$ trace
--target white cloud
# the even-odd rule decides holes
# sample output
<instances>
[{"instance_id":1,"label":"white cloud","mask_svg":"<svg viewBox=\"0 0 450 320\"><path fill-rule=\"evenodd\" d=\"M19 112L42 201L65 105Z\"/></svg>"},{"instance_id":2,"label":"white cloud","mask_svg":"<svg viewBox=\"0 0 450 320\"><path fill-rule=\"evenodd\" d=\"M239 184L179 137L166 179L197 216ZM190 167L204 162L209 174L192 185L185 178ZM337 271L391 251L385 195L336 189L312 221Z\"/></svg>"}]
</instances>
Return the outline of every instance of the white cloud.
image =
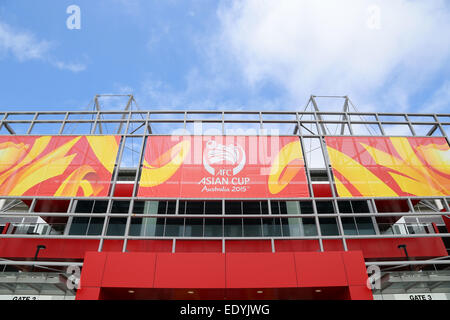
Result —
<instances>
[{"instance_id":1,"label":"white cloud","mask_svg":"<svg viewBox=\"0 0 450 320\"><path fill-rule=\"evenodd\" d=\"M61 70L68 70L75 73L83 71L86 69L86 65L79 63L72 63L60 61L51 55L51 50L53 45L50 41L36 39L36 36L29 32L16 30L7 24L0 21L0 59L10 54L15 57L18 61L23 62L30 60L40 60L48 63Z\"/></svg>"},{"instance_id":2,"label":"white cloud","mask_svg":"<svg viewBox=\"0 0 450 320\"><path fill-rule=\"evenodd\" d=\"M52 61L51 64L61 70L68 70L72 72L77 73L86 70L86 65L78 63L67 63L60 61Z\"/></svg>"},{"instance_id":3,"label":"white cloud","mask_svg":"<svg viewBox=\"0 0 450 320\"><path fill-rule=\"evenodd\" d=\"M305 0L301 1L283 0L274 1L264 0L253 0L243 1L223 2L218 12L222 28L215 44L220 51L231 56L241 69L246 81L253 87L270 80L286 89L291 101L305 101L310 94L337 95L349 95L356 102L360 101L364 106L361 110L374 109L402 112L409 108L411 98L422 86L445 70L449 70L450 44L450 10L445 0L414 1L402 0L386 0L372 1L350 0L343 1L331 0ZM373 17L373 5L380 10L379 28L373 28L370 22Z\"/></svg>"},{"instance_id":4,"label":"white cloud","mask_svg":"<svg viewBox=\"0 0 450 320\"><path fill-rule=\"evenodd\" d=\"M14 30L6 24L0 22L0 52L5 54L10 51L19 61L23 61L37 59L41 59L48 54L48 52L51 46L50 42L46 41L40 41L35 38L32 34L25 32L18 32Z\"/></svg>"}]
</instances>

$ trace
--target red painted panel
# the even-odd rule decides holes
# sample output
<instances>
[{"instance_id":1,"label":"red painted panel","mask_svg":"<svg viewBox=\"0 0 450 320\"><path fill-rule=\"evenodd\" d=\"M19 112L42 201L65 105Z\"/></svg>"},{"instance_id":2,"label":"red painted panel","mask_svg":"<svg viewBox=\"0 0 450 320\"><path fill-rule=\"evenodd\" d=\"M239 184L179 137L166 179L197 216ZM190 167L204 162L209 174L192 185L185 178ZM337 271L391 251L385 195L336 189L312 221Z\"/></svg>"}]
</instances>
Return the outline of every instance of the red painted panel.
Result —
<instances>
[{"instance_id":1,"label":"red painted panel","mask_svg":"<svg viewBox=\"0 0 450 320\"><path fill-rule=\"evenodd\" d=\"M88 287L100 287L102 282L103 274L105 267L107 257L107 253L99 252L86 252L80 280L81 288Z\"/></svg>"},{"instance_id":2,"label":"red painted panel","mask_svg":"<svg viewBox=\"0 0 450 320\"><path fill-rule=\"evenodd\" d=\"M398 244L406 244L409 257L427 257L446 256L447 252L441 238L399 238L397 239L351 239L347 240L347 245L349 250L361 250L365 258L406 258L403 250L398 249Z\"/></svg>"},{"instance_id":3,"label":"red painted panel","mask_svg":"<svg viewBox=\"0 0 450 320\"><path fill-rule=\"evenodd\" d=\"M450 214L448 217L444 216L443 215L443 219L447 229L447 232L450 233Z\"/></svg>"},{"instance_id":4,"label":"red painted panel","mask_svg":"<svg viewBox=\"0 0 450 320\"><path fill-rule=\"evenodd\" d=\"M271 240L226 240L225 245L225 251L228 252L272 252Z\"/></svg>"},{"instance_id":5,"label":"red painted panel","mask_svg":"<svg viewBox=\"0 0 450 320\"><path fill-rule=\"evenodd\" d=\"M102 287L148 288L152 288L154 283L154 279L156 259L156 253L123 253L111 252L107 254L102 283Z\"/></svg>"},{"instance_id":6,"label":"red painted panel","mask_svg":"<svg viewBox=\"0 0 450 320\"><path fill-rule=\"evenodd\" d=\"M114 196L117 197L131 197L132 195L134 184L135 183L119 183L121 184L116 184L116 186L114 192Z\"/></svg>"},{"instance_id":7,"label":"red painted panel","mask_svg":"<svg viewBox=\"0 0 450 320\"><path fill-rule=\"evenodd\" d=\"M366 285L366 283L368 276L366 270L365 261L361 251L350 251L342 253L342 257L344 262L348 283L351 286L362 286Z\"/></svg>"},{"instance_id":8,"label":"red painted panel","mask_svg":"<svg viewBox=\"0 0 450 320\"><path fill-rule=\"evenodd\" d=\"M330 186L328 183L324 184L326 183L317 184L319 183L314 184L314 182L312 185L315 198L316 197L332 197L332 194Z\"/></svg>"},{"instance_id":9,"label":"red painted panel","mask_svg":"<svg viewBox=\"0 0 450 320\"><path fill-rule=\"evenodd\" d=\"M126 251L129 252L172 252L172 248L173 242L172 240L130 240L127 242L127 246Z\"/></svg>"},{"instance_id":10,"label":"red painted panel","mask_svg":"<svg viewBox=\"0 0 450 320\"><path fill-rule=\"evenodd\" d=\"M371 290L366 287L368 286L349 286L349 299L352 300L373 300L373 295Z\"/></svg>"},{"instance_id":11,"label":"red painted panel","mask_svg":"<svg viewBox=\"0 0 450 320\"><path fill-rule=\"evenodd\" d=\"M99 287L84 287L77 291L76 298L76 300L100 300L101 298L101 288Z\"/></svg>"},{"instance_id":12,"label":"red painted panel","mask_svg":"<svg viewBox=\"0 0 450 320\"><path fill-rule=\"evenodd\" d=\"M4 226L3 230L2 230L1 234L7 234L9 228L11 224L10 223L6 223Z\"/></svg>"},{"instance_id":13,"label":"red painted panel","mask_svg":"<svg viewBox=\"0 0 450 320\"><path fill-rule=\"evenodd\" d=\"M215 252L222 253L222 241L220 240L176 240L176 247L175 251L177 252Z\"/></svg>"},{"instance_id":14,"label":"red painted panel","mask_svg":"<svg viewBox=\"0 0 450 320\"><path fill-rule=\"evenodd\" d=\"M37 200L34 209L35 212L59 212L63 213L67 212L70 201L68 200L49 200L46 199L42 200Z\"/></svg>"},{"instance_id":15,"label":"red painted panel","mask_svg":"<svg viewBox=\"0 0 450 320\"><path fill-rule=\"evenodd\" d=\"M279 288L292 287L296 287L297 283L293 253L230 253L226 255L226 278L227 288L262 288L275 287Z\"/></svg>"},{"instance_id":16,"label":"red painted panel","mask_svg":"<svg viewBox=\"0 0 450 320\"><path fill-rule=\"evenodd\" d=\"M0 257L9 258L33 258L35 254L37 245L45 245L46 249L39 251L39 258L68 259L83 259L86 251L96 251L98 248L99 240L63 239L50 239L28 238L4 238L0 240Z\"/></svg>"},{"instance_id":17,"label":"red painted panel","mask_svg":"<svg viewBox=\"0 0 450 320\"><path fill-rule=\"evenodd\" d=\"M174 254L162 253L157 253L155 279L154 288L225 288L225 255L220 253L178 253Z\"/></svg>"},{"instance_id":18,"label":"red painted panel","mask_svg":"<svg viewBox=\"0 0 450 320\"><path fill-rule=\"evenodd\" d=\"M123 240L104 240L102 250L104 252L122 252L123 248Z\"/></svg>"},{"instance_id":19,"label":"red painted panel","mask_svg":"<svg viewBox=\"0 0 450 320\"><path fill-rule=\"evenodd\" d=\"M342 241L340 240L336 240L332 239L334 240L323 240L323 243L324 251L342 251L344 250Z\"/></svg>"},{"instance_id":20,"label":"red painted panel","mask_svg":"<svg viewBox=\"0 0 450 320\"><path fill-rule=\"evenodd\" d=\"M375 200L375 205L376 203L377 210L379 213L386 212L407 212L409 211L409 207L407 201L408 200Z\"/></svg>"},{"instance_id":21,"label":"red painted panel","mask_svg":"<svg viewBox=\"0 0 450 320\"><path fill-rule=\"evenodd\" d=\"M275 240L275 251L278 252L316 252L320 251L319 241L317 240Z\"/></svg>"},{"instance_id":22,"label":"red painted panel","mask_svg":"<svg viewBox=\"0 0 450 320\"><path fill-rule=\"evenodd\" d=\"M333 286L347 286L347 279L343 260L341 256L341 252L325 252L323 253L294 253L297 276L299 287L310 287Z\"/></svg>"}]
</instances>

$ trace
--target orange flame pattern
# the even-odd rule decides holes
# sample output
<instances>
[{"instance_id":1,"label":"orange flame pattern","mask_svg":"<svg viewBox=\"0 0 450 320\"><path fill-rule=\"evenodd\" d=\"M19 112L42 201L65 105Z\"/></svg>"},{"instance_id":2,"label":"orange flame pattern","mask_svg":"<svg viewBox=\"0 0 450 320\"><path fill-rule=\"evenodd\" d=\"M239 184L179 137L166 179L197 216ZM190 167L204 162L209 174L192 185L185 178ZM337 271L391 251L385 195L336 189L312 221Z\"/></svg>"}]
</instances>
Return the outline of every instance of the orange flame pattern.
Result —
<instances>
[{"instance_id":1,"label":"orange flame pattern","mask_svg":"<svg viewBox=\"0 0 450 320\"><path fill-rule=\"evenodd\" d=\"M450 196L450 148L444 138L437 138L373 137L326 137L327 147L339 196L349 197L356 196L392 197L401 196Z\"/></svg>"},{"instance_id":2,"label":"orange flame pattern","mask_svg":"<svg viewBox=\"0 0 450 320\"><path fill-rule=\"evenodd\" d=\"M0 195L7 196L57 196L61 197L82 196L106 196L108 191L117 154L120 138L115 136L77 136L73 137L55 136L2 136L0 140Z\"/></svg>"}]
</instances>

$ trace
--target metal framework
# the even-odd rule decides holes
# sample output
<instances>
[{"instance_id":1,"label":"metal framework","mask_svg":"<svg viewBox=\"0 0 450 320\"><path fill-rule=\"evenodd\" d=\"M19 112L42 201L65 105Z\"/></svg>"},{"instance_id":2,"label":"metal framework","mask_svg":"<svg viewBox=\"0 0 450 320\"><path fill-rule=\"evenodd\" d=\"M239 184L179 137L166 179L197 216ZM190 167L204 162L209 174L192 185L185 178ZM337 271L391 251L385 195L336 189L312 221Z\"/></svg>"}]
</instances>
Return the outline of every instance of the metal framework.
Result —
<instances>
[{"instance_id":1,"label":"metal framework","mask_svg":"<svg viewBox=\"0 0 450 320\"><path fill-rule=\"evenodd\" d=\"M108 197L87 199L108 202L104 213L95 213L95 218L104 218L101 235L70 235L66 233L58 235L45 235L1 234L0 238L99 239L98 251L102 251L104 242L111 239L123 239L123 253L127 250L127 241L139 239L172 239L175 253L177 240L222 240L222 247L225 252L225 241L260 239L270 240L275 251L274 241L280 239L301 239L318 241L320 250L324 252L324 240L341 239L343 250L348 251L347 239L411 238L430 237L448 238L450 233L392 234L381 234L375 218L388 216L407 217L439 217L450 213L450 197L343 198L336 195L334 181L325 145L325 136L388 136L445 137L449 143L448 135L450 131L450 114L429 114L358 112L348 97L325 97L311 96L303 112L261 111L225 111L131 110L136 101L129 95L124 111L102 111L98 102L99 96L95 96L95 111L9 112L0 112L0 135L120 135L122 138L111 183L111 189ZM288 199L232 199L234 201L267 201L268 214L225 214L225 202L231 199L209 199L222 202L222 210L216 214L179 214L180 201L195 199L164 198L160 199L137 197L138 186L141 170L146 138L152 135L172 135L175 129L179 133L199 135L220 134L225 135L274 134L298 136L301 141L306 160L306 173L311 197ZM217 237L130 236L130 226L133 218L177 218L222 219L222 235ZM223 231L225 219L245 219L290 218L314 218L316 231L314 236L290 236L226 237ZM76 202L87 198L69 198L59 197L53 201L70 200L68 211L59 213L43 212L36 213L34 209L37 201L50 197L1 197L10 205L0 210L0 218L59 217L67 217L70 223L72 217L94 217L94 215L75 212ZM175 214L134 214L133 209L136 201L150 201L169 200L176 202ZM312 213L281 215L271 213L272 201L305 201L312 205ZM345 234L343 218L372 217L376 234ZM410 212L378 213L377 208L379 200L406 200ZM370 212L341 213L339 209L340 201L367 201ZM336 99L343 102L343 111L337 112L319 111L318 99ZM120 236L107 235L109 221L115 218L126 218L124 234ZM322 218L333 218L337 220L338 235L324 235L321 226ZM126 181L134 183L132 197L113 197L116 186ZM332 197L315 197L312 182L328 183L331 187ZM31 200L31 205L26 212L13 212L14 200ZM128 212L112 213L114 201L130 201ZM334 212L319 212L318 203L326 201L332 204ZM418 200L429 208L425 211L412 204ZM443 207L447 212L440 212Z\"/></svg>"}]
</instances>

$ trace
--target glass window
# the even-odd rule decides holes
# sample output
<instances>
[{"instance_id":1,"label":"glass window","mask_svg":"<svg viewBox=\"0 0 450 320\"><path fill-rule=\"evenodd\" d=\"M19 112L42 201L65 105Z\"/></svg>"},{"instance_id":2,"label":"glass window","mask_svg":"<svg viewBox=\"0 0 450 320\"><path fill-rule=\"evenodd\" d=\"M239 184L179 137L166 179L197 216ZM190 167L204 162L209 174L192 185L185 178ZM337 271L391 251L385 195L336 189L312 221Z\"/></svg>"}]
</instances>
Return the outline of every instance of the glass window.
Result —
<instances>
[{"instance_id":1,"label":"glass window","mask_svg":"<svg viewBox=\"0 0 450 320\"><path fill-rule=\"evenodd\" d=\"M287 237L302 236L301 227L301 220L298 218L283 218L282 220L281 218L282 224L282 228L283 236Z\"/></svg>"},{"instance_id":2,"label":"glass window","mask_svg":"<svg viewBox=\"0 0 450 320\"><path fill-rule=\"evenodd\" d=\"M158 204L157 214L166 214L167 212L167 201L159 201Z\"/></svg>"},{"instance_id":3,"label":"glass window","mask_svg":"<svg viewBox=\"0 0 450 320\"><path fill-rule=\"evenodd\" d=\"M132 218L131 220L129 234L131 236L163 236L164 230L164 225L165 219L147 218Z\"/></svg>"},{"instance_id":4,"label":"glass window","mask_svg":"<svg viewBox=\"0 0 450 320\"><path fill-rule=\"evenodd\" d=\"M73 217L69 232L69 235L101 235L103 229L104 221L103 217L99 218L95 217L94 218L90 217Z\"/></svg>"},{"instance_id":5,"label":"glass window","mask_svg":"<svg viewBox=\"0 0 450 320\"><path fill-rule=\"evenodd\" d=\"M350 203L350 201L338 201L338 206L340 214L341 213L353 213L352 207Z\"/></svg>"},{"instance_id":6,"label":"glass window","mask_svg":"<svg viewBox=\"0 0 450 320\"><path fill-rule=\"evenodd\" d=\"M126 222L127 222L127 218L110 218L109 221L107 232L108 237L109 236L123 236L125 232Z\"/></svg>"},{"instance_id":7,"label":"glass window","mask_svg":"<svg viewBox=\"0 0 450 320\"><path fill-rule=\"evenodd\" d=\"M315 220L314 218L301 218L301 223L303 230L304 236L317 236L317 229L316 225Z\"/></svg>"},{"instance_id":8,"label":"glass window","mask_svg":"<svg viewBox=\"0 0 450 320\"><path fill-rule=\"evenodd\" d=\"M364 200L360 200L356 201L338 201L338 206L340 214L341 213L366 213L370 212L368 204L368 202Z\"/></svg>"},{"instance_id":9,"label":"glass window","mask_svg":"<svg viewBox=\"0 0 450 320\"><path fill-rule=\"evenodd\" d=\"M168 218L166 220L165 232L165 236L168 237L179 237L183 236L184 223L184 219L180 218L174 218L176 219Z\"/></svg>"},{"instance_id":10,"label":"glass window","mask_svg":"<svg viewBox=\"0 0 450 320\"><path fill-rule=\"evenodd\" d=\"M322 235L327 236L332 236L339 235L338 227L337 225L336 218L320 218L319 221Z\"/></svg>"},{"instance_id":11,"label":"glass window","mask_svg":"<svg viewBox=\"0 0 450 320\"><path fill-rule=\"evenodd\" d=\"M357 235L358 233L355 222L353 217L349 217L351 218L342 218L342 222L345 236L346 235Z\"/></svg>"},{"instance_id":12,"label":"glass window","mask_svg":"<svg viewBox=\"0 0 450 320\"><path fill-rule=\"evenodd\" d=\"M130 203L130 201L113 201L111 212L114 213L128 214Z\"/></svg>"},{"instance_id":13,"label":"glass window","mask_svg":"<svg viewBox=\"0 0 450 320\"><path fill-rule=\"evenodd\" d=\"M134 201L134 204L132 212L134 214L141 214L145 212L146 205L148 206L147 202L148 203L153 202L158 202L156 201Z\"/></svg>"},{"instance_id":14,"label":"glass window","mask_svg":"<svg viewBox=\"0 0 450 320\"><path fill-rule=\"evenodd\" d=\"M244 219L244 236L247 237L258 237L262 236L262 230L261 219Z\"/></svg>"},{"instance_id":15,"label":"glass window","mask_svg":"<svg viewBox=\"0 0 450 320\"><path fill-rule=\"evenodd\" d=\"M176 201L167 201L167 214L175 214L176 212Z\"/></svg>"},{"instance_id":16,"label":"glass window","mask_svg":"<svg viewBox=\"0 0 450 320\"><path fill-rule=\"evenodd\" d=\"M306 214L313 213L313 206L312 201L301 201L299 202L300 208L300 210L302 214Z\"/></svg>"},{"instance_id":17,"label":"glass window","mask_svg":"<svg viewBox=\"0 0 450 320\"><path fill-rule=\"evenodd\" d=\"M335 212L332 201L316 201L316 204L318 213L335 213Z\"/></svg>"},{"instance_id":18,"label":"glass window","mask_svg":"<svg viewBox=\"0 0 450 320\"><path fill-rule=\"evenodd\" d=\"M221 219L214 219L208 218L210 219L205 219L204 234L205 237L222 237L223 235L223 231L222 224L223 220Z\"/></svg>"},{"instance_id":19,"label":"glass window","mask_svg":"<svg viewBox=\"0 0 450 320\"><path fill-rule=\"evenodd\" d=\"M94 202L93 211L91 212L96 213L106 213L108 204L108 201L101 201L95 200Z\"/></svg>"},{"instance_id":20,"label":"glass window","mask_svg":"<svg viewBox=\"0 0 450 320\"><path fill-rule=\"evenodd\" d=\"M69 233L69 235L86 235L88 226L89 224L89 217L74 217L72 221Z\"/></svg>"},{"instance_id":21,"label":"glass window","mask_svg":"<svg viewBox=\"0 0 450 320\"><path fill-rule=\"evenodd\" d=\"M280 201L279 204L279 211L280 209L279 213L282 214L287 214L287 209L286 202L284 201Z\"/></svg>"},{"instance_id":22,"label":"glass window","mask_svg":"<svg viewBox=\"0 0 450 320\"><path fill-rule=\"evenodd\" d=\"M242 237L242 219L224 219L224 227L225 237Z\"/></svg>"},{"instance_id":23,"label":"glass window","mask_svg":"<svg viewBox=\"0 0 450 320\"><path fill-rule=\"evenodd\" d=\"M222 201L206 201L205 204L205 214L217 214L221 215L222 213Z\"/></svg>"},{"instance_id":24,"label":"glass window","mask_svg":"<svg viewBox=\"0 0 450 320\"><path fill-rule=\"evenodd\" d=\"M240 201L226 201L225 204L225 214L242 214L242 202Z\"/></svg>"},{"instance_id":25,"label":"glass window","mask_svg":"<svg viewBox=\"0 0 450 320\"><path fill-rule=\"evenodd\" d=\"M356 222L358 231L360 235L372 235L376 234L372 220L372 218L370 217L357 217L355 218Z\"/></svg>"},{"instance_id":26,"label":"glass window","mask_svg":"<svg viewBox=\"0 0 450 320\"><path fill-rule=\"evenodd\" d=\"M368 203L368 201L351 201L352 208L354 213L369 213L370 211Z\"/></svg>"},{"instance_id":27,"label":"glass window","mask_svg":"<svg viewBox=\"0 0 450 320\"><path fill-rule=\"evenodd\" d=\"M186 220L185 218L185 229L184 236L187 237L202 237L203 235L203 221L204 219L191 218L187 218Z\"/></svg>"},{"instance_id":28,"label":"glass window","mask_svg":"<svg viewBox=\"0 0 450 320\"><path fill-rule=\"evenodd\" d=\"M263 235L266 237L274 237L281 236L281 222L280 218L263 218Z\"/></svg>"},{"instance_id":29,"label":"glass window","mask_svg":"<svg viewBox=\"0 0 450 320\"><path fill-rule=\"evenodd\" d=\"M280 212L279 201L271 201L271 213L274 214L280 214Z\"/></svg>"},{"instance_id":30,"label":"glass window","mask_svg":"<svg viewBox=\"0 0 450 320\"><path fill-rule=\"evenodd\" d=\"M87 235L101 235L103 229L104 223L104 219L106 218L90 218L90 221L88 229Z\"/></svg>"},{"instance_id":31,"label":"glass window","mask_svg":"<svg viewBox=\"0 0 450 320\"><path fill-rule=\"evenodd\" d=\"M187 201L186 204L186 214L204 214L204 201Z\"/></svg>"},{"instance_id":32,"label":"glass window","mask_svg":"<svg viewBox=\"0 0 450 320\"><path fill-rule=\"evenodd\" d=\"M75 212L80 213L92 213L94 204L94 201L88 200L77 200L77 204L76 207Z\"/></svg>"},{"instance_id":33,"label":"glass window","mask_svg":"<svg viewBox=\"0 0 450 320\"><path fill-rule=\"evenodd\" d=\"M243 204L243 214L261 214L261 205L260 201L244 201Z\"/></svg>"}]
</instances>

